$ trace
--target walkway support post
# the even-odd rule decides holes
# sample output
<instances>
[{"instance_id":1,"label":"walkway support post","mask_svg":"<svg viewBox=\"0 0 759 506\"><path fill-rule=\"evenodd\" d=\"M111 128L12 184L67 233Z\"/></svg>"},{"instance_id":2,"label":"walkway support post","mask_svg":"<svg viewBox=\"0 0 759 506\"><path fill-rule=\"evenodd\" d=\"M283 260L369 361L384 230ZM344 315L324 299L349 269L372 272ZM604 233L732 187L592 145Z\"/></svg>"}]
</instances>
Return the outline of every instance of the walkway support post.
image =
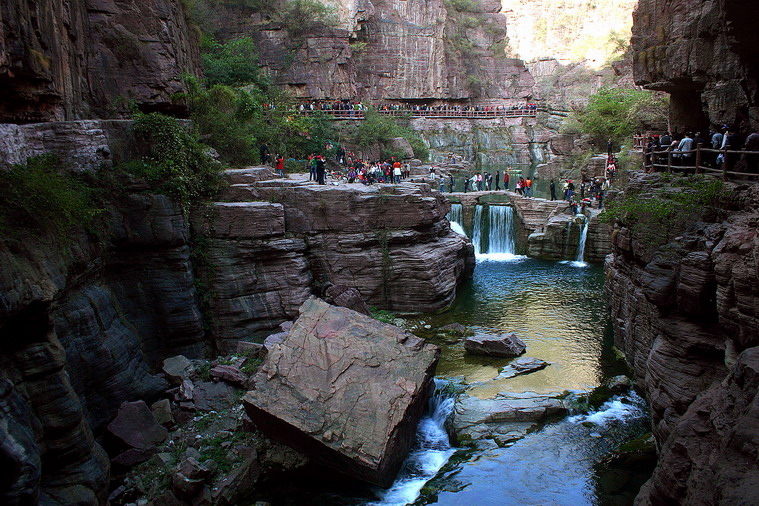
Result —
<instances>
[{"instance_id":1,"label":"walkway support post","mask_svg":"<svg viewBox=\"0 0 759 506\"><path fill-rule=\"evenodd\" d=\"M695 175L700 173L700 168L702 161L702 154L701 149L702 143L697 144L696 153Z\"/></svg>"}]
</instances>

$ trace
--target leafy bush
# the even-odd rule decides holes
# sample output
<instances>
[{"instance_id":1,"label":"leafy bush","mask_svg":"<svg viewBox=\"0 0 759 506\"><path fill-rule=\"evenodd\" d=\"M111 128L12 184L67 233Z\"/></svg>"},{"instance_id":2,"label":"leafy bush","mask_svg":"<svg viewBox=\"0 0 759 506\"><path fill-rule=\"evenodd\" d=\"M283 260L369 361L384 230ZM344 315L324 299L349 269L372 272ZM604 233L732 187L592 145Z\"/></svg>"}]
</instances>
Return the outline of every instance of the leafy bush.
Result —
<instances>
[{"instance_id":1,"label":"leafy bush","mask_svg":"<svg viewBox=\"0 0 759 506\"><path fill-rule=\"evenodd\" d=\"M600 219L608 223L618 222L630 228L633 233L644 241L650 251L668 242L675 236L683 231L688 224L703 218L707 214L716 210L716 205L725 194L723 182L706 176L672 176L664 173L661 177L660 186L652 187L647 186L645 193L629 190L607 202Z\"/></svg>"},{"instance_id":2,"label":"leafy bush","mask_svg":"<svg viewBox=\"0 0 759 506\"><path fill-rule=\"evenodd\" d=\"M137 137L144 142L148 152L142 160L125 165L123 169L148 181L153 188L164 193L180 202L185 212L189 212L189 207L210 199L216 195L222 187L221 165L212 158L209 147L201 143L193 133L176 119L157 113L136 113L134 131Z\"/></svg>"},{"instance_id":3,"label":"leafy bush","mask_svg":"<svg viewBox=\"0 0 759 506\"><path fill-rule=\"evenodd\" d=\"M76 227L82 226L93 232L97 217L102 211L97 205L95 189L84 181L85 176L62 171L60 162L55 156L46 155L29 159L24 165L17 165L6 171L0 171L0 239L16 238L33 231L53 234L60 240L65 240Z\"/></svg>"},{"instance_id":4,"label":"leafy bush","mask_svg":"<svg viewBox=\"0 0 759 506\"><path fill-rule=\"evenodd\" d=\"M255 45L252 39L248 37L243 37L224 43L220 43L211 38L205 38L203 42L203 50L202 59L206 82L209 87L215 85L240 86L253 83L263 88L269 87L270 83L268 76L262 75L259 68Z\"/></svg>"},{"instance_id":5,"label":"leafy bush","mask_svg":"<svg viewBox=\"0 0 759 506\"><path fill-rule=\"evenodd\" d=\"M405 138L409 143L414 151L416 157L426 161L429 157L429 149L422 139L419 134L407 127L402 126L395 118L379 114L377 111L370 110L365 113L365 120L360 123L355 135L354 142L361 146L369 146L377 144L382 145L382 150L381 157L386 158L393 156L400 157L402 154L393 152L387 148L387 144L391 139L401 137Z\"/></svg>"},{"instance_id":6,"label":"leafy bush","mask_svg":"<svg viewBox=\"0 0 759 506\"><path fill-rule=\"evenodd\" d=\"M317 0L289 0L277 11L277 19L286 29L296 45L300 45L304 37L315 28L321 26L334 26L338 24L337 9L332 5L327 5Z\"/></svg>"},{"instance_id":7,"label":"leafy bush","mask_svg":"<svg viewBox=\"0 0 759 506\"><path fill-rule=\"evenodd\" d=\"M610 136L616 143L628 141L636 131L648 128L651 124L665 122L668 112L668 100L649 91L631 89L615 88L603 88L589 98L588 105L574 116L582 133L590 134L598 144L604 144Z\"/></svg>"},{"instance_id":8,"label":"leafy bush","mask_svg":"<svg viewBox=\"0 0 759 506\"><path fill-rule=\"evenodd\" d=\"M445 0L445 4L448 8L452 9L457 12L476 12L481 11L480 6L476 0Z\"/></svg>"}]
</instances>

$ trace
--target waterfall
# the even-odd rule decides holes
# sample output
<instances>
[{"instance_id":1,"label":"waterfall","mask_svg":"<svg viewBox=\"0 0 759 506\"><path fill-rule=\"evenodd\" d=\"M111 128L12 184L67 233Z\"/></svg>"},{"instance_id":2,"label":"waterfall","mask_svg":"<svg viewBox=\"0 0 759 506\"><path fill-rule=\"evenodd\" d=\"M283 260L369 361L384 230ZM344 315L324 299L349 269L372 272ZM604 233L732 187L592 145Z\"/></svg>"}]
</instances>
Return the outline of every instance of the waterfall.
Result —
<instances>
[{"instance_id":1,"label":"waterfall","mask_svg":"<svg viewBox=\"0 0 759 506\"><path fill-rule=\"evenodd\" d=\"M574 261L562 261L561 263L570 265L574 267L589 267L588 263L584 262L584 252L586 244L590 219L583 215L578 215L582 217L583 224L578 245L577 255ZM572 221L567 224L571 227Z\"/></svg>"},{"instance_id":2,"label":"waterfall","mask_svg":"<svg viewBox=\"0 0 759 506\"><path fill-rule=\"evenodd\" d=\"M513 216L514 212L512 208L508 206L489 206L489 241L488 254L502 254L515 255L515 243L514 239L515 231Z\"/></svg>"},{"instance_id":3,"label":"waterfall","mask_svg":"<svg viewBox=\"0 0 759 506\"><path fill-rule=\"evenodd\" d=\"M446 216L450 223L451 229L455 232L463 236L467 236L463 228L463 208L462 204L458 203L452 203L451 208L449 212Z\"/></svg>"},{"instance_id":4,"label":"waterfall","mask_svg":"<svg viewBox=\"0 0 759 506\"><path fill-rule=\"evenodd\" d=\"M476 205L473 223L472 241L474 248L475 256L479 256L481 253L481 245L482 237L481 239L482 221L482 205Z\"/></svg>"},{"instance_id":5,"label":"waterfall","mask_svg":"<svg viewBox=\"0 0 759 506\"><path fill-rule=\"evenodd\" d=\"M456 450L450 444L447 432L444 427L445 420L452 414L455 399L445 387L449 385L447 381L435 378L435 391L428 402L428 410L417 427L416 442L405 461L396 480L388 490L379 492L380 496L379 500L368 504L375 505L406 505L417 500L422 489L427 482L434 477Z\"/></svg>"},{"instance_id":6,"label":"waterfall","mask_svg":"<svg viewBox=\"0 0 759 506\"><path fill-rule=\"evenodd\" d=\"M583 222L583 228L582 230L578 247L578 252L577 256L575 260L577 262L583 263L584 253L587 237L589 225L590 220L585 216Z\"/></svg>"}]
</instances>

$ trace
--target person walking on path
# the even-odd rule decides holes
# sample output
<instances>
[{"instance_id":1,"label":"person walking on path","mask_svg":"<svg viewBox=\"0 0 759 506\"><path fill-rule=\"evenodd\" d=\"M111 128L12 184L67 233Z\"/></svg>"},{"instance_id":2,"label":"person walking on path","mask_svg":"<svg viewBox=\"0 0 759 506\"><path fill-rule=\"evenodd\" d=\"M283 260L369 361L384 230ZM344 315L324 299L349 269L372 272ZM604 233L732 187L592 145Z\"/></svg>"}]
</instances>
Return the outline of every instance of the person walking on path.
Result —
<instances>
[{"instance_id":1,"label":"person walking on path","mask_svg":"<svg viewBox=\"0 0 759 506\"><path fill-rule=\"evenodd\" d=\"M500 191L500 185L499 187L500 177L500 171L496 171L495 178L495 189L496 191Z\"/></svg>"},{"instance_id":2,"label":"person walking on path","mask_svg":"<svg viewBox=\"0 0 759 506\"><path fill-rule=\"evenodd\" d=\"M278 175L283 178L284 176L284 160L282 155L281 154L277 154L275 158L276 162L276 166Z\"/></svg>"},{"instance_id":3,"label":"person walking on path","mask_svg":"<svg viewBox=\"0 0 759 506\"><path fill-rule=\"evenodd\" d=\"M505 171L504 174L504 191L508 191L509 189L509 187L510 175L508 171ZM508 168L511 169L511 167Z\"/></svg>"},{"instance_id":4,"label":"person walking on path","mask_svg":"<svg viewBox=\"0 0 759 506\"><path fill-rule=\"evenodd\" d=\"M554 181L553 178L550 182L550 187L549 185L550 191L550 200L553 201L557 200L556 195L556 186Z\"/></svg>"},{"instance_id":5,"label":"person walking on path","mask_svg":"<svg viewBox=\"0 0 759 506\"><path fill-rule=\"evenodd\" d=\"M452 174L449 174L449 193L453 193L454 189L454 178Z\"/></svg>"},{"instance_id":6,"label":"person walking on path","mask_svg":"<svg viewBox=\"0 0 759 506\"><path fill-rule=\"evenodd\" d=\"M609 138L607 144L607 151L608 155L612 155L613 153L613 142L611 138Z\"/></svg>"}]
</instances>

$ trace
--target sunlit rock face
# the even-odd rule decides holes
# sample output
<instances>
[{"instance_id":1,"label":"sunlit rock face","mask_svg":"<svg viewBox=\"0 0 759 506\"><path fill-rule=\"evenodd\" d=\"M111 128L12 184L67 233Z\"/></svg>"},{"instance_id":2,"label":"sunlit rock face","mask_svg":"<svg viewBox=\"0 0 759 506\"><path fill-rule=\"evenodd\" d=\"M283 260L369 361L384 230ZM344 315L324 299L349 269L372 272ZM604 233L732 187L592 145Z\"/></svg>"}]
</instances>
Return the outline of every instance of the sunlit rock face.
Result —
<instances>
[{"instance_id":1,"label":"sunlit rock face","mask_svg":"<svg viewBox=\"0 0 759 506\"><path fill-rule=\"evenodd\" d=\"M49 0L42 2L11 0L3 3L0 9L0 122L19 123L113 117L117 117L129 111L130 100L145 110L157 110L181 115L186 113L185 105L173 102L172 95L183 90L182 73L199 73L198 36L188 24L185 8L180 0L130 0L118 2L103 0Z\"/></svg>"},{"instance_id":2,"label":"sunlit rock face","mask_svg":"<svg viewBox=\"0 0 759 506\"><path fill-rule=\"evenodd\" d=\"M616 346L624 352L639 384L645 391L650 402L654 434L659 452L659 464L638 498L639 504L731 504L754 503L759 491L756 479L759 424L757 374L759 367L759 311L757 303L759 237L757 233L759 187L730 186L731 198L724 205L719 216L692 225L668 244L652 252L645 231L633 231L626 227L617 228L612 235L613 252L606 259L606 291L611 307ZM639 175L630 183L639 188L649 188L657 183L657 175Z\"/></svg>"},{"instance_id":3,"label":"sunlit rock face","mask_svg":"<svg viewBox=\"0 0 759 506\"><path fill-rule=\"evenodd\" d=\"M759 97L759 33L754 25L759 13L759 4L748 0L714 0L699 2L652 0L641 0L635 12L632 43L634 52L634 70L636 82L651 89L667 91L671 94L672 125L688 129L708 122L714 125L730 124L745 128L759 124L759 108L756 104Z\"/></svg>"},{"instance_id":4,"label":"sunlit rock face","mask_svg":"<svg viewBox=\"0 0 759 506\"><path fill-rule=\"evenodd\" d=\"M585 60L597 67L602 66L620 45L628 41L632 23L631 14L638 0L575 0L571 2L564 0L532 0L528 2L520 0L501 0L508 25L510 46L517 57L529 61L547 57L554 58L565 64Z\"/></svg>"}]
</instances>

